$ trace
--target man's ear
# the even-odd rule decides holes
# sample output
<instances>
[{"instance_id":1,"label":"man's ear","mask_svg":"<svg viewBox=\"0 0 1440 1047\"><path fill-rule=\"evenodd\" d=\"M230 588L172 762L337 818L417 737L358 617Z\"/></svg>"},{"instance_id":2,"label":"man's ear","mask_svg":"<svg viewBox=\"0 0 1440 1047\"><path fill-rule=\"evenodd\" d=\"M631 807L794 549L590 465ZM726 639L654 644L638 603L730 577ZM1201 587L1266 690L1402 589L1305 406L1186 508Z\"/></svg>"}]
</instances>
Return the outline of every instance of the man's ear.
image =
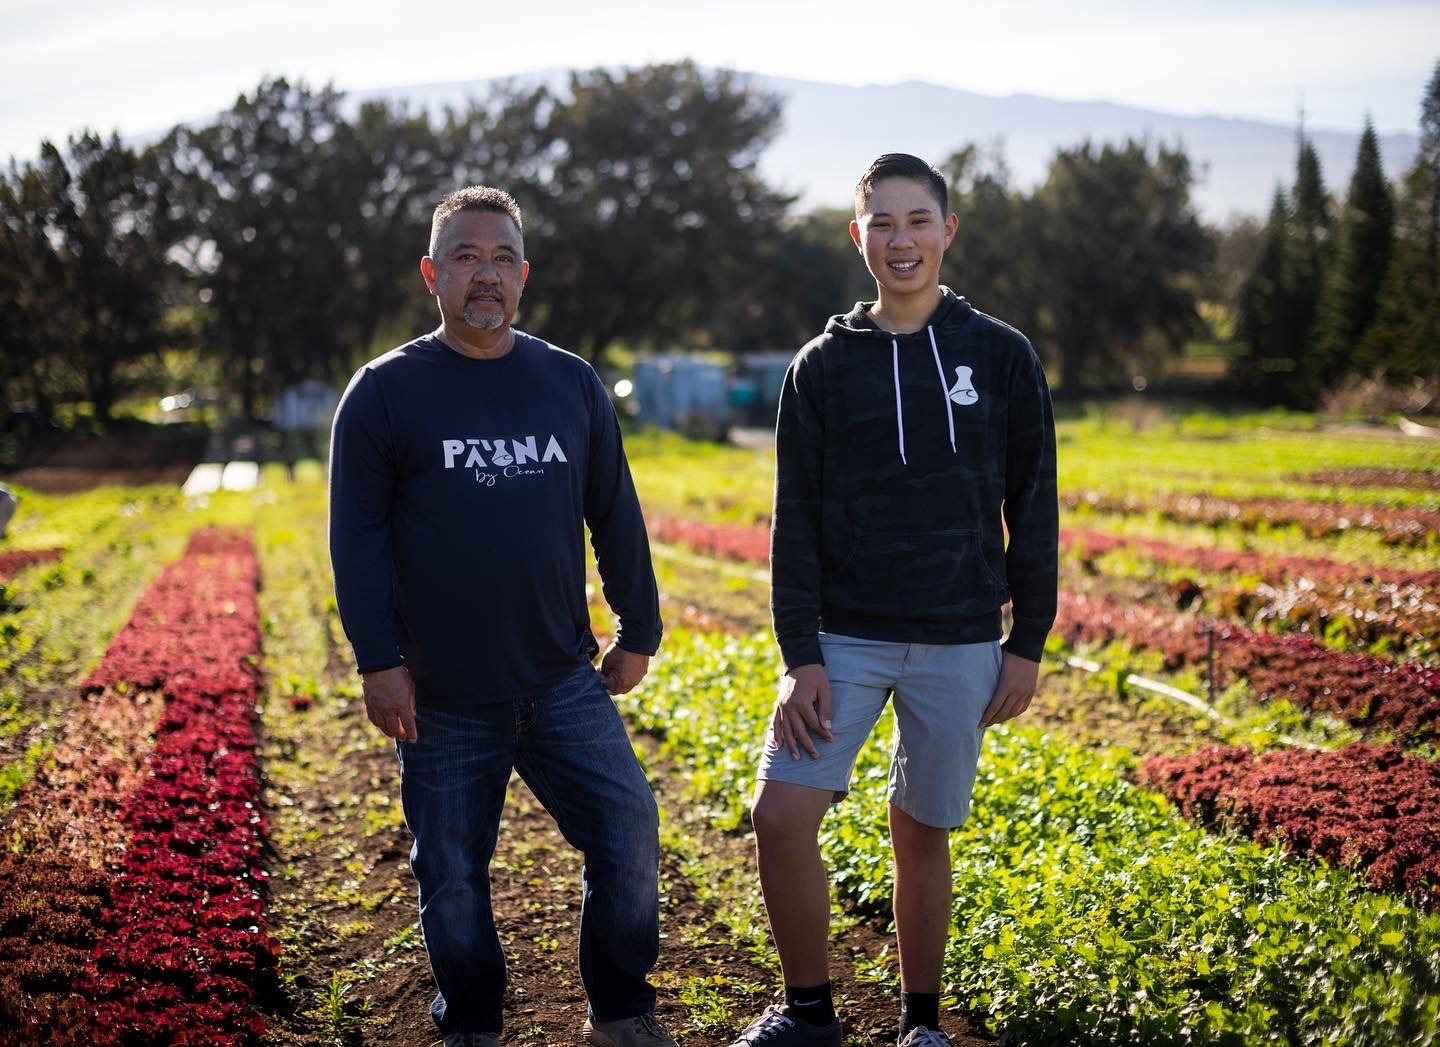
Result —
<instances>
[{"instance_id":1,"label":"man's ear","mask_svg":"<svg viewBox=\"0 0 1440 1047\"><path fill-rule=\"evenodd\" d=\"M530 267L528 261L522 261L522 275L521 282L522 290L529 277Z\"/></svg>"},{"instance_id":2,"label":"man's ear","mask_svg":"<svg viewBox=\"0 0 1440 1047\"><path fill-rule=\"evenodd\" d=\"M437 274L434 263L430 256L426 255L421 258L419 268L428 290L433 297L437 292L436 288Z\"/></svg>"},{"instance_id":3,"label":"man's ear","mask_svg":"<svg viewBox=\"0 0 1440 1047\"><path fill-rule=\"evenodd\" d=\"M863 252L863 248L861 242L861 232L858 220L852 220L849 226L849 230L850 236L857 249Z\"/></svg>"}]
</instances>

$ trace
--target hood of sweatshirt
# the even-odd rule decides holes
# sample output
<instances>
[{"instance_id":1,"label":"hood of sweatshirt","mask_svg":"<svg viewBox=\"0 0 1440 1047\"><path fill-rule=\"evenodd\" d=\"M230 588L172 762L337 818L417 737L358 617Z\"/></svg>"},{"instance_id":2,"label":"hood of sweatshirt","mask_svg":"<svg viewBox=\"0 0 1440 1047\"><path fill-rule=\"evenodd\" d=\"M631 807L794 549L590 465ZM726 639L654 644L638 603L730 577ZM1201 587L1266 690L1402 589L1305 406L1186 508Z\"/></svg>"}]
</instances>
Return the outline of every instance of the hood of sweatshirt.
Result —
<instances>
[{"instance_id":1,"label":"hood of sweatshirt","mask_svg":"<svg viewBox=\"0 0 1440 1047\"><path fill-rule=\"evenodd\" d=\"M937 340L963 325L976 313L970 302L942 285L940 301L922 329L914 333L897 334L880 329L869 315L873 303L857 302L849 313L832 316L825 327L826 334L848 336L887 344L891 347L899 457L906 465L904 414L901 392L899 351L902 340L927 340L936 368L938 394L944 403L949 426L949 437L952 454L956 451L954 423L950 402L952 392L941 361Z\"/></svg>"}]
</instances>

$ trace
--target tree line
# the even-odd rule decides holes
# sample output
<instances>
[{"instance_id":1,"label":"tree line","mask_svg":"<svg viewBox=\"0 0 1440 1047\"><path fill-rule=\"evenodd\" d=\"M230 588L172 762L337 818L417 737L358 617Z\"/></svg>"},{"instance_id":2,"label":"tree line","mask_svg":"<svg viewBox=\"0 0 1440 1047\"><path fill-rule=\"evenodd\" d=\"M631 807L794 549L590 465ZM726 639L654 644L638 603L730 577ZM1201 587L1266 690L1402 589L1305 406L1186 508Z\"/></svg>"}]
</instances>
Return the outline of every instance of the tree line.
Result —
<instances>
[{"instance_id":1,"label":"tree line","mask_svg":"<svg viewBox=\"0 0 1440 1047\"><path fill-rule=\"evenodd\" d=\"M1240 327L1251 351L1245 360L1250 378L1271 400L1305 404L1349 375L1383 375L1392 381L1435 381L1440 370L1440 67L1438 63L1421 103L1419 156L1395 187L1383 172L1377 136L1368 120L1359 142L1355 166L1345 197L1337 203L1326 191L1320 164L1311 143L1301 140L1293 187L1277 189L1263 230L1263 248L1240 293Z\"/></svg>"},{"instance_id":2,"label":"tree line","mask_svg":"<svg viewBox=\"0 0 1440 1047\"><path fill-rule=\"evenodd\" d=\"M0 393L10 418L52 419L61 405L83 400L103 425L124 397L184 370L211 374L245 416L261 416L279 390L306 376L341 381L359 361L434 325L434 308L416 273L434 203L453 187L478 181L508 188L523 205L532 270L519 325L602 365L613 348L795 349L871 287L847 233L848 211L795 212L794 200L764 183L756 165L782 119L781 101L734 74L682 63L572 73L564 90L504 83L465 107L436 114L381 100L350 106L339 91L269 78L207 124L178 127L143 149L87 130L0 174ZM1014 189L1002 160L969 144L941 162L961 227L942 274L948 284L1030 335L1065 394L1128 387L1133 374L1158 369L1207 328L1201 304L1228 295L1215 271L1219 234L1201 223L1190 195L1196 174L1181 147L1135 140L1060 150L1035 190ZM1439 106L1431 82L1420 160L1399 193L1378 289L1365 282L1376 266L1366 190L1334 220L1311 151L1294 190L1280 195L1239 304L1255 372L1278 377L1265 394L1309 397L1347 371L1405 360L1403 374L1435 374L1435 345L1414 332L1434 329ZM1275 361L1296 361L1303 391Z\"/></svg>"}]
</instances>

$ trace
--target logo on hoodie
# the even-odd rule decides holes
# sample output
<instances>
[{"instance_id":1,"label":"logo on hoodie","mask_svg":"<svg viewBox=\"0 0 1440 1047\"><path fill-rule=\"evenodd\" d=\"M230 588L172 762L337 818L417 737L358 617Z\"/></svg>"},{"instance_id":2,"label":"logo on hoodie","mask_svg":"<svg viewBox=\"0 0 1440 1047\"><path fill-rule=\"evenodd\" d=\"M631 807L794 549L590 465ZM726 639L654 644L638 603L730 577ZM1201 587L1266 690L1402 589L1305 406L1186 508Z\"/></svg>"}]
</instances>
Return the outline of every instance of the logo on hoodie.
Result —
<instances>
[{"instance_id":1,"label":"logo on hoodie","mask_svg":"<svg viewBox=\"0 0 1440 1047\"><path fill-rule=\"evenodd\" d=\"M956 380L955 385L947 390L948 397L953 402L962 406L969 406L979 402L979 395L973 384L972 367L960 365L955 368Z\"/></svg>"}]
</instances>

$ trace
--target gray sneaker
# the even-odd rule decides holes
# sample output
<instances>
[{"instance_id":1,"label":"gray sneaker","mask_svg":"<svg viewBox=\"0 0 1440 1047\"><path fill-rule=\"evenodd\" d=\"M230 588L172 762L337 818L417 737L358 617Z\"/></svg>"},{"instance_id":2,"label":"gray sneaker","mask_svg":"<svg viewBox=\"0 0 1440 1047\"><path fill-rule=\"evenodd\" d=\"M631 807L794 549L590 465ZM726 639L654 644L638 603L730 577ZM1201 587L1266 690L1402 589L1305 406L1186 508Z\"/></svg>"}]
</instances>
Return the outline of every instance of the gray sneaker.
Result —
<instances>
[{"instance_id":1,"label":"gray sneaker","mask_svg":"<svg viewBox=\"0 0 1440 1047\"><path fill-rule=\"evenodd\" d=\"M500 1039L495 1033L454 1033L444 1036L442 1040L436 1042L432 1047L500 1047Z\"/></svg>"},{"instance_id":2,"label":"gray sneaker","mask_svg":"<svg viewBox=\"0 0 1440 1047\"><path fill-rule=\"evenodd\" d=\"M587 1017L583 1027L584 1041L596 1047L677 1047L676 1042L665 1029L654 1012L645 1015L608 1022L599 1022Z\"/></svg>"},{"instance_id":3,"label":"gray sneaker","mask_svg":"<svg viewBox=\"0 0 1440 1047\"><path fill-rule=\"evenodd\" d=\"M952 1047L952 1043L943 1031L923 1026L917 1026L898 1040L897 1047Z\"/></svg>"},{"instance_id":4,"label":"gray sneaker","mask_svg":"<svg viewBox=\"0 0 1440 1047\"><path fill-rule=\"evenodd\" d=\"M838 1018L823 1027L791 1019L780 1006L770 1005L762 1015L747 1026L740 1036L730 1047L749 1047L754 1044L766 1047L842 1047L842 1026Z\"/></svg>"}]
</instances>

